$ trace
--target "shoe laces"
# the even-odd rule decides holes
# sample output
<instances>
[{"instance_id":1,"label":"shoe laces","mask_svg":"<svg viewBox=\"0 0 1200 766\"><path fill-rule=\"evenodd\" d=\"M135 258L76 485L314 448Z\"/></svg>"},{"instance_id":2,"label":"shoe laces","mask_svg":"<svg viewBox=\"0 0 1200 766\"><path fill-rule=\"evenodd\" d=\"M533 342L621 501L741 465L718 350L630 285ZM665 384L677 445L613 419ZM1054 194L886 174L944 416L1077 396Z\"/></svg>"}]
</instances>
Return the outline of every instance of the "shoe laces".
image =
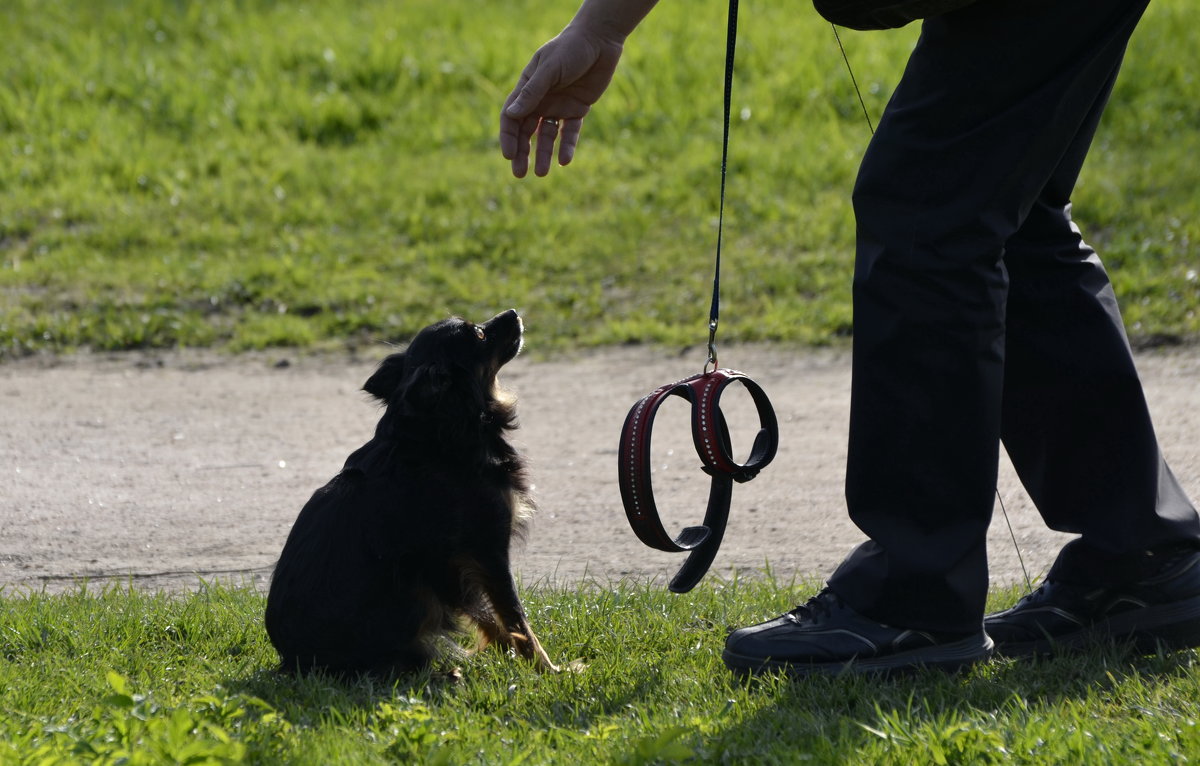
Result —
<instances>
[{"instance_id":1,"label":"shoe laces","mask_svg":"<svg viewBox=\"0 0 1200 766\"><path fill-rule=\"evenodd\" d=\"M1105 589L1081 584L1046 580L1039 584L1036 589L1019 600L1018 606L1031 606L1043 604L1060 607L1087 603L1094 600L1098 594L1104 593Z\"/></svg>"},{"instance_id":2,"label":"shoe laces","mask_svg":"<svg viewBox=\"0 0 1200 766\"><path fill-rule=\"evenodd\" d=\"M836 609L841 608L843 604L840 598L827 588L822 590L808 600L805 604L799 605L785 615L797 623L803 620L816 621L830 617Z\"/></svg>"},{"instance_id":3,"label":"shoe laces","mask_svg":"<svg viewBox=\"0 0 1200 766\"><path fill-rule=\"evenodd\" d=\"M1034 590L1020 599L1020 603L1026 603L1033 604L1055 600L1055 593L1049 592L1052 585L1057 595L1068 592L1072 594L1081 594L1087 591L1087 587L1079 584L1045 580L1038 585Z\"/></svg>"},{"instance_id":4,"label":"shoe laces","mask_svg":"<svg viewBox=\"0 0 1200 766\"><path fill-rule=\"evenodd\" d=\"M1161 564L1159 565L1151 576L1151 578L1158 577L1170 572L1185 560L1194 556L1197 552L1196 546L1189 544L1185 544L1159 553L1160 556L1165 556Z\"/></svg>"},{"instance_id":5,"label":"shoe laces","mask_svg":"<svg viewBox=\"0 0 1200 766\"><path fill-rule=\"evenodd\" d=\"M1019 601L1021 603L1036 603L1042 601L1045 597L1045 592L1049 581L1043 581L1032 591L1023 596Z\"/></svg>"}]
</instances>

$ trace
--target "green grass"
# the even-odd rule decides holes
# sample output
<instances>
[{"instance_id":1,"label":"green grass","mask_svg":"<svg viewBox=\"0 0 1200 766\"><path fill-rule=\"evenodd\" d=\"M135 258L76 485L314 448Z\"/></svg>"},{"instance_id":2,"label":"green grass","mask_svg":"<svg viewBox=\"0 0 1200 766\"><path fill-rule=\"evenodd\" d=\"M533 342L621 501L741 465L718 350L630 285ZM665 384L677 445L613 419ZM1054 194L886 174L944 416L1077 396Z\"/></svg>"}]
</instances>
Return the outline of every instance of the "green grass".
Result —
<instances>
[{"instance_id":1,"label":"green grass","mask_svg":"<svg viewBox=\"0 0 1200 766\"><path fill-rule=\"evenodd\" d=\"M61 595L9 594L0 599L0 763L365 763L410 762L458 764L648 763L1012 763L1165 764L1200 755L1194 700L1200 696L1193 652L1138 659L1099 649L1076 657L1027 662L997 660L956 677L932 672L905 679L821 678L795 682L776 677L740 682L721 666L719 652L727 629L776 615L811 592L811 585L781 584L762 576L725 582L710 581L682 597L655 586L625 583L572 590L535 588L526 593L532 620L554 658L586 660L583 672L542 676L520 661L490 651L468 660L458 684L430 674L390 683L278 678L271 669L277 660L261 627L263 596L251 590L208 585L194 594L170 596L133 590L84 588ZM993 607L1012 602L1014 591L996 595Z\"/></svg>"},{"instance_id":2,"label":"green grass","mask_svg":"<svg viewBox=\"0 0 1200 766\"><path fill-rule=\"evenodd\" d=\"M543 180L514 181L494 145L499 105L534 47L557 31L577 1L472 3L437 0L338 0L304 4L272 0L117 0L7 0L0 10L0 359L40 351L208 346L232 350L278 345L339 348L406 337L434 318L453 312L478 317L512 305L524 311L535 349L627 342L694 344L704 340L718 182L724 1L664 2L630 41L623 68L588 122L576 164ZM723 340L840 343L848 333L853 228L848 193L868 132L829 27L805 6L760 2L742 12L730 172ZM1140 28L1076 198L1076 215L1111 267L1134 336L1193 339L1200 335L1200 257L1200 81L1186 52L1200 47L1200 26L1188 0L1158 0ZM870 112L877 118L902 68L916 28L890 34L843 34Z\"/></svg>"}]
</instances>

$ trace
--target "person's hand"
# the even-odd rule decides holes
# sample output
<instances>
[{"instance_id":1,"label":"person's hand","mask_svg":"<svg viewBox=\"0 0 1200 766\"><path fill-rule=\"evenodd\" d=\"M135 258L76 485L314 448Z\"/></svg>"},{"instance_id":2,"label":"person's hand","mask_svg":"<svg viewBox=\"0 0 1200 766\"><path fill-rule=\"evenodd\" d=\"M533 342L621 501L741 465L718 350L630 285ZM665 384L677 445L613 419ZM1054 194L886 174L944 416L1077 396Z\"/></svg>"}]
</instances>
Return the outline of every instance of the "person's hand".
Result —
<instances>
[{"instance_id":1,"label":"person's hand","mask_svg":"<svg viewBox=\"0 0 1200 766\"><path fill-rule=\"evenodd\" d=\"M546 176L551 167L556 138L559 142L558 163L565 166L572 160L580 135L584 118L609 85L623 49L623 40L607 38L572 25L539 49L521 74L516 87L505 101L501 115L499 141L503 156L511 162L513 175L521 179L528 171L531 140L536 133L535 176Z\"/></svg>"}]
</instances>

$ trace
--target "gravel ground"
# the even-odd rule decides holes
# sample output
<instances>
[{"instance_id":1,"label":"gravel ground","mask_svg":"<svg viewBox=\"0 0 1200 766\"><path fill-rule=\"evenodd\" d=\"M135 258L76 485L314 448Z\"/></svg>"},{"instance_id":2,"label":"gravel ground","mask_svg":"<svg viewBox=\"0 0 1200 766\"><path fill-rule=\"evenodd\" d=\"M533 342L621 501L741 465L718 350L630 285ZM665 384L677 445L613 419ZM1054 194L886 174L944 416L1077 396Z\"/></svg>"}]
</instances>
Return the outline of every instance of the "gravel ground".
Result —
<instances>
[{"instance_id":1,"label":"gravel ground","mask_svg":"<svg viewBox=\"0 0 1200 766\"><path fill-rule=\"evenodd\" d=\"M80 580L117 580L155 589L182 589L213 578L264 588L291 523L310 494L339 470L346 456L370 437L379 412L359 390L377 360L274 353L230 357L190 352L159 355L121 354L22 360L0 365L0 587L9 594L32 589L61 590ZM619 348L548 360L519 357L504 370L503 383L519 395L521 424L515 439L530 460L540 510L531 533L516 555L517 576L527 585L627 578L666 580L683 558L644 547L627 527L616 482L616 448L622 422L632 404L656 386L699 372L702 351L678 355L645 348ZM729 528L712 573L771 570L779 577L824 577L862 537L846 516L842 499L850 376L848 353L757 347L724 347L721 362L749 373L770 395L782 427L777 460L753 481L735 487ZM1167 459L1193 498L1200 498L1200 348L1139 353L1138 360ZM658 413L654 438L654 490L668 530L700 522L709 486L691 447L684 401L673 397ZM1012 583L1023 579L1013 537L1031 574L1044 572L1067 536L1046 530L1006 461L998 485L1014 534L997 507L989 538L994 583ZM747 446L758 420L741 386L731 386L723 397L735 442Z\"/></svg>"}]
</instances>

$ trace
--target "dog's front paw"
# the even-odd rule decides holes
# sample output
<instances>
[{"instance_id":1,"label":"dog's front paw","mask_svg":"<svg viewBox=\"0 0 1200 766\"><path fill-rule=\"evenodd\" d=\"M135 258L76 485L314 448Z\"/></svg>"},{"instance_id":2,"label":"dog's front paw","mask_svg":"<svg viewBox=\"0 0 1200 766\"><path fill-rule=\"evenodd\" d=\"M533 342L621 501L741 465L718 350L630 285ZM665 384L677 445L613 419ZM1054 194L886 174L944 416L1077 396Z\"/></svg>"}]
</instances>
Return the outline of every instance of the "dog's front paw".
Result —
<instances>
[{"instance_id":1,"label":"dog's front paw","mask_svg":"<svg viewBox=\"0 0 1200 766\"><path fill-rule=\"evenodd\" d=\"M554 673L579 673L584 671L588 665L581 660L574 660L561 665L556 665L547 659L543 662L538 662L537 667L539 671Z\"/></svg>"}]
</instances>

